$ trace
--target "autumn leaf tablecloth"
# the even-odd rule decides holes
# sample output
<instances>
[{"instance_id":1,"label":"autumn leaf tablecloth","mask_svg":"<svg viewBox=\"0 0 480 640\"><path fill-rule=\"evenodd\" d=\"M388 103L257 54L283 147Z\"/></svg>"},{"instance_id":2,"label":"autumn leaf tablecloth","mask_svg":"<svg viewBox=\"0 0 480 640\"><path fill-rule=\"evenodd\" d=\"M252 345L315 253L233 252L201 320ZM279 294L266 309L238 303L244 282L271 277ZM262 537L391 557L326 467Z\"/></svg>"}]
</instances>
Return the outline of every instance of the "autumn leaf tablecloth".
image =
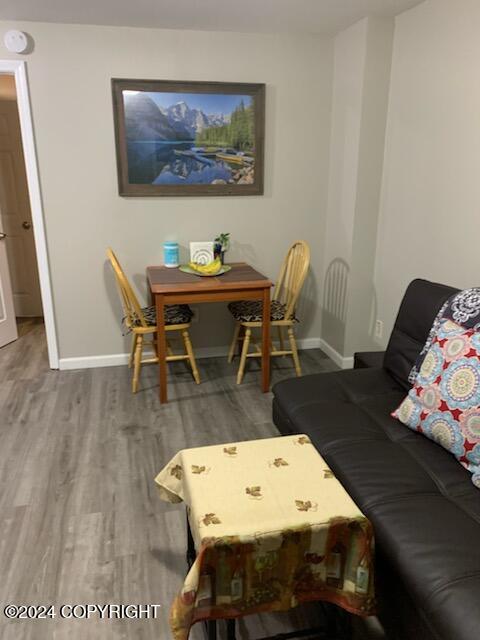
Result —
<instances>
[{"instance_id":1,"label":"autumn leaf tablecloth","mask_svg":"<svg viewBox=\"0 0 480 640\"><path fill-rule=\"evenodd\" d=\"M197 556L171 609L170 624L175 640L187 640L191 624L204 619L238 617L260 612L285 610L305 601L326 600L358 615L374 614L373 535L371 525L336 479L325 462L304 434L181 450L156 477L160 497L170 503L185 501Z\"/></svg>"}]
</instances>

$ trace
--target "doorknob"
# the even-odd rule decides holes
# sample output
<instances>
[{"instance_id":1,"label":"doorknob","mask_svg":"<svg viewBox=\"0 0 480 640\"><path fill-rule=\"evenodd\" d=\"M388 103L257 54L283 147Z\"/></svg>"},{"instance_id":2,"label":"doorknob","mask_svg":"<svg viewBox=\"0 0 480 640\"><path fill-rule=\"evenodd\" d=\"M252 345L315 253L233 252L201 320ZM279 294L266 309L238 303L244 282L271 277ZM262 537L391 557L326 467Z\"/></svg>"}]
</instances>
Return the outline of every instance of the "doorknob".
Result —
<instances>
[{"instance_id":1,"label":"doorknob","mask_svg":"<svg viewBox=\"0 0 480 640\"><path fill-rule=\"evenodd\" d=\"M7 237L7 234L2 232L0 232L0 240L1 240Z\"/></svg>"},{"instance_id":2,"label":"doorknob","mask_svg":"<svg viewBox=\"0 0 480 640\"><path fill-rule=\"evenodd\" d=\"M27 230L31 228L31 223L29 221L25 221L23 222L22 223L22 227Z\"/></svg>"}]
</instances>

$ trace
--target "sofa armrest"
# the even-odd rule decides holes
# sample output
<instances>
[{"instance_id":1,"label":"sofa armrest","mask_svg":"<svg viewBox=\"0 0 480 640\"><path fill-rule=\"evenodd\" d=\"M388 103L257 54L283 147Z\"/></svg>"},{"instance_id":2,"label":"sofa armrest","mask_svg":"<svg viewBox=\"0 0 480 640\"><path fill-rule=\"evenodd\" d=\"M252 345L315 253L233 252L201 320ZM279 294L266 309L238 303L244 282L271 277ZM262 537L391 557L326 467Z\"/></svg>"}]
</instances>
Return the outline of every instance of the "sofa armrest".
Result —
<instances>
[{"instance_id":1,"label":"sofa armrest","mask_svg":"<svg viewBox=\"0 0 480 640\"><path fill-rule=\"evenodd\" d=\"M354 369L365 368L379 368L383 367L383 362L385 351L374 351L370 352L358 352L354 354Z\"/></svg>"}]
</instances>

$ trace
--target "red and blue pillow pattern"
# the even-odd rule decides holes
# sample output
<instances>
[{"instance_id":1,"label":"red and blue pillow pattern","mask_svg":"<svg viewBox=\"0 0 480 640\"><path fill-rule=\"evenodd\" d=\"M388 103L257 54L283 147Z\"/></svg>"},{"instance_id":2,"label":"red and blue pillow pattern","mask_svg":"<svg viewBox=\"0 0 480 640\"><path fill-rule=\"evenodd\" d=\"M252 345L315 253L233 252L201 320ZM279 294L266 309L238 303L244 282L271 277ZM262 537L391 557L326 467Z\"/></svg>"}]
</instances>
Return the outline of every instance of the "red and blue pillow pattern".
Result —
<instances>
[{"instance_id":1,"label":"red and blue pillow pattern","mask_svg":"<svg viewBox=\"0 0 480 640\"><path fill-rule=\"evenodd\" d=\"M442 305L435 318L425 344L417 358L415 363L409 375L409 381L414 384L421 366L424 358L431 346L440 326L441 322L445 319L449 319L461 326L464 329L468 329L473 328L480 331L480 286L460 291L454 294Z\"/></svg>"},{"instance_id":2,"label":"red and blue pillow pattern","mask_svg":"<svg viewBox=\"0 0 480 640\"><path fill-rule=\"evenodd\" d=\"M455 455L462 465L472 473L472 482L480 489L480 332L478 326L466 328L445 317L438 324L436 333L421 363L414 385L402 403L392 415L408 427L421 433L436 442Z\"/></svg>"}]
</instances>

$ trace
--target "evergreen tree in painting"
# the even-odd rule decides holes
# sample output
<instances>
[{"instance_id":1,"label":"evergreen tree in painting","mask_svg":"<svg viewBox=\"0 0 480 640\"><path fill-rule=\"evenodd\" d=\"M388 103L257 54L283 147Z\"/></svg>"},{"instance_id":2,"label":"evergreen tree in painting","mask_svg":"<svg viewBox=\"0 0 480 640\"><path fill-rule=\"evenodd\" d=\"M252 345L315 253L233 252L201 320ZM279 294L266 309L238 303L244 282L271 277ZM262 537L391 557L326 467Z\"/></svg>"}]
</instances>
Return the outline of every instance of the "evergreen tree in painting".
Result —
<instances>
[{"instance_id":1,"label":"evergreen tree in painting","mask_svg":"<svg viewBox=\"0 0 480 640\"><path fill-rule=\"evenodd\" d=\"M227 147L232 147L241 151L248 151L252 152L254 148L254 117L253 106L245 106L243 99L232 113L230 123L225 125L205 128L197 134L195 143L199 145Z\"/></svg>"}]
</instances>

